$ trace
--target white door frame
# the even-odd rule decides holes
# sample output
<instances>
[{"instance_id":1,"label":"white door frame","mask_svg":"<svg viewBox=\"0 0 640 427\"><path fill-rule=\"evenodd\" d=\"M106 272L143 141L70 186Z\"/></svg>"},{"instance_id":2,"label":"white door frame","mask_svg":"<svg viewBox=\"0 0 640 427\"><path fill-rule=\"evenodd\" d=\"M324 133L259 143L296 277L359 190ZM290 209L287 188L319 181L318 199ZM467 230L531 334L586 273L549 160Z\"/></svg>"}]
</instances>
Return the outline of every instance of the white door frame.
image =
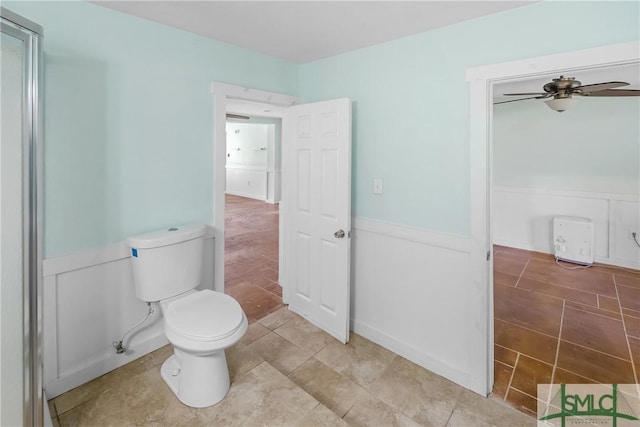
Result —
<instances>
[{"instance_id":1,"label":"white door frame","mask_svg":"<svg viewBox=\"0 0 640 427\"><path fill-rule=\"evenodd\" d=\"M475 320L477 333L472 336L472 346L480 349L485 348L484 357L472 360L471 372L486 374L474 378L474 389L484 391L487 395L491 392L494 380L493 363L494 329L493 308L493 259L488 260L488 255L492 253L492 224L491 220L492 192L491 164L492 158L492 126L493 114L492 97L494 85L508 81L526 80L544 75L565 73L597 68L603 68L640 63L640 42L635 41L601 47L467 69L465 78L470 84L470 224L471 240L470 269L472 282L470 300L481 302L471 306L471 318Z\"/></svg>"},{"instance_id":2,"label":"white door frame","mask_svg":"<svg viewBox=\"0 0 640 427\"><path fill-rule=\"evenodd\" d=\"M301 100L297 97L218 82L212 82L211 89L213 96L214 109L213 114L213 167L214 171L213 182L213 197L214 257L214 290L224 293L225 223L225 186L226 176L225 172L226 160L226 112L228 99L236 99L263 103L286 107L299 104ZM279 239L280 251L282 250L283 232L283 227L279 227ZM282 257L280 263L280 271L283 272ZM281 203L287 203L283 199Z\"/></svg>"}]
</instances>

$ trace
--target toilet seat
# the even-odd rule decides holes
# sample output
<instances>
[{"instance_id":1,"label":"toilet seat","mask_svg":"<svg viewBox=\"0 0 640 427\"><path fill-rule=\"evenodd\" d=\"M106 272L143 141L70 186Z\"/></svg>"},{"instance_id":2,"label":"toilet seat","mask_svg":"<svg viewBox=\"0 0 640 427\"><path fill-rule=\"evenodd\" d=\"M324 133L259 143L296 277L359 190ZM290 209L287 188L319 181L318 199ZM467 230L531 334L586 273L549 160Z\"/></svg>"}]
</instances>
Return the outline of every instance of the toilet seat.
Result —
<instances>
[{"instance_id":1,"label":"toilet seat","mask_svg":"<svg viewBox=\"0 0 640 427\"><path fill-rule=\"evenodd\" d=\"M248 323L245 314L236 300L225 294L208 290L192 292L167 304L164 310L165 323L165 330L167 337L173 344L186 350L199 351L213 350L227 347L224 342L229 341L231 345L237 341L236 334L242 336L246 330Z\"/></svg>"}]
</instances>

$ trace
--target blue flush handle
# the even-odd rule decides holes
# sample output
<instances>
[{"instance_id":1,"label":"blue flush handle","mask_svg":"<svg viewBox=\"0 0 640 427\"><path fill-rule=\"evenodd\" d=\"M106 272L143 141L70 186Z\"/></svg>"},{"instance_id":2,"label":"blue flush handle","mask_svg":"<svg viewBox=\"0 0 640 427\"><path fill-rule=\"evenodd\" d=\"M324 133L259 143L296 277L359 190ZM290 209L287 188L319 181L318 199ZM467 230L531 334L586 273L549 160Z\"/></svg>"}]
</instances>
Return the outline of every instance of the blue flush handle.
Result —
<instances>
[{"instance_id":1,"label":"blue flush handle","mask_svg":"<svg viewBox=\"0 0 640 427\"><path fill-rule=\"evenodd\" d=\"M134 257L138 257L138 252L136 248L132 248L131 250L133 258Z\"/></svg>"}]
</instances>

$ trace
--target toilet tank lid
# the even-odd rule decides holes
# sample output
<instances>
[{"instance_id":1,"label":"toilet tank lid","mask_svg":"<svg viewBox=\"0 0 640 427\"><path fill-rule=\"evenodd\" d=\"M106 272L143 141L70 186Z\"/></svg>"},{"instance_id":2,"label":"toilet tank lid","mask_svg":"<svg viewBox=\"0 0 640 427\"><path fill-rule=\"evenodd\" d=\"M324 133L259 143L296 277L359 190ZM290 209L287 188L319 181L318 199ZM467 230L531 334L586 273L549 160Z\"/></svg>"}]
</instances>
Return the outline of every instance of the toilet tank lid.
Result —
<instances>
[{"instance_id":1,"label":"toilet tank lid","mask_svg":"<svg viewBox=\"0 0 640 427\"><path fill-rule=\"evenodd\" d=\"M186 224L184 225L175 226L136 236L129 237L127 240L128 245L133 248L153 248L165 246L205 236L206 228L204 224Z\"/></svg>"}]
</instances>

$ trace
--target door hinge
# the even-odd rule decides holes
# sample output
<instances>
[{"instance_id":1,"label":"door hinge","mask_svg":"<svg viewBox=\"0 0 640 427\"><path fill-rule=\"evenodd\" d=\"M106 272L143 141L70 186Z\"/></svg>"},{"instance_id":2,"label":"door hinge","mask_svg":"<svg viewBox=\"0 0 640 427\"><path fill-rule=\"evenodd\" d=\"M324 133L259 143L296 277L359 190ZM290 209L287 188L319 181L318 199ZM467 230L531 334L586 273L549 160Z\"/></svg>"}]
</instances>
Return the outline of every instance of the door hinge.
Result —
<instances>
[{"instance_id":1,"label":"door hinge","mask_svg":"<svg viewBox=\"0 0 640 427\"><path fill-rule=\"evenodd\" d=\"M487 251L486 258L487 261L491 260L490 259L491 251Z\"/></svg>"}]
</instances>

